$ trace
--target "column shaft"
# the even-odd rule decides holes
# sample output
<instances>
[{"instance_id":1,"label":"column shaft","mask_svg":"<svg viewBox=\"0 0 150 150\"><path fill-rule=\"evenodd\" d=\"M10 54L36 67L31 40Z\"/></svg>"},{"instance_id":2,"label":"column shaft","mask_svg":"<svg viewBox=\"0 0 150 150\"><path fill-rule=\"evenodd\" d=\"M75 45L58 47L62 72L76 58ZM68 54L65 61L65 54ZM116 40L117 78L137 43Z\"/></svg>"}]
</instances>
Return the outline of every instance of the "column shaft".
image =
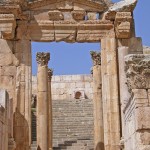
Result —
<instances>
[{"instance_id":1,"label":"column shaft","mask_svg":"<svg viewBox=\"0 0 150 150\"><path fill-rule=\"evenodd\" d=\"M119 101L119 95L118 80L117 61L116 38L106 38L104 39L102 39L101 44L102 44L101 59L102 64L101 68L102 74L102 98L103 102L104 124L104 136L105 150L120 150L120 145L119 147L120 139L120 128Z\"/></svg>"},{"instance_id":2,"label":"column shaft","mask_svg":"<svg viewBox=\"0 0 150 150\"><path fill-rule=\"evenodd\" d=\"M38 90L37 97L37 149L40 150L48 150L49 146L48 143L48 126L47 128L48 122L48 88L48 66L47 66L49 58L48 55L48 53L37 53L38 70L37 77L37 92Z\"/></svg>"},{"instance_id":3,"label":"column shaft","mask_svg":"<svg viewBox=\"0 0 150 150\"><path fill-rule=\"evenodd\" d=\"M101 66L99 65L93 67L93 92L94 96L93 94L94 108L94 136L95 150L104 150L104 136L103 119L103 115L102 100L101 83Z\"/></svg>"},{"instance_id":4,"label":"column shaft","mask_svg":"<svg viewBox=\"0 0 150 150\"><path fill-rule=\"evenodd\" d=\"M15 91L14 110L14 138L16 142L16 150L27 150L30 148L31 142L31 93L32 89L31 82L32 78L31 67L31 42L28 40L20 40L15 42L14 43L15 55L16 57L19 61L19 66L17 66L16 81Z\"/></svg>"},{"instance_id":5,"label":"column shaft","mask_svg":"<svg viewBox=\"0 0 150 150\"><path fill-rule=\"evenodd\" d=\"M52 119L53 121L52 112L52 102L51 87L51 80L53 72L53 70L52 69L48 69L48 96L49 102L48 107L49 113L49 117L48 122L49 120L48 127L49 132L48 130L49 135L48 140L49 138L49 150L52 150L53 148L53 123Z\"/></svg>"},{"instance_id":6,"label":"column shaft","mask_svg":"<svg viewBox=\"0 0 150 150\"><path fill-rule=\"evenodd\" d=\"M124 114L123 112L124 108L128 101L130 97L130 94L128 90L127 83L126 85L127 81L125 71L125 63L124 58L127 54L128 56L128 47L120 46L122 47L118 47L118 56L119 72L119 77L120 93L120 97L121 111L122 131L122 137L124 137L124 123L125 125L124 118Z\"/></svg>"},{"instance_id":7,"label":"column shaft","mask_svg":"<svg viewBox=\"0 0 150 150\"><path fill-rule=\"evenodd\" d=\"M93 96L94 112L94 149L97 150L104 150L104 135L103 118L103 111L102 100L101 81L102 83L101 78L101 56L99 51L99 53L97 52L91 51L92 61L93 59L93 66L94 64L93 69Z\"/></svg>"}]
</instances>

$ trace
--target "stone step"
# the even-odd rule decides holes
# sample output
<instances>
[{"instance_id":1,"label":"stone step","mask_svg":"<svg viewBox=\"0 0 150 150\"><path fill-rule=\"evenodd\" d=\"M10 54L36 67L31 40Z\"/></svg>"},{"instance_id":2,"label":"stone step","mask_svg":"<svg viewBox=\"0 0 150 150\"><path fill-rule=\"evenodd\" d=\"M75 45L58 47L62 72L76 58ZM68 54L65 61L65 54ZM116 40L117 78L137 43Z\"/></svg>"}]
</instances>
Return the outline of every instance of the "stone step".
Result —
<instances>
[{"instance_id":1,"label":"stone step","mask_svg":"<svg viewBox=\"0 0 150 150\"><path fill-rule=\"evenodd\" d=\"M52 102L53 108L53 146L54 146L53 150L80 150L92 150L93 148L93 130L94 126L93 115L93 101L87 99L83 100L78 100L73 99L69 100L63 100L65 101L59 100L55 100ZM32 140L36 142L36 112L32 112ZM30 150L35 150L37 144L33 143L32 146L33 149Z\"/></svg>"}]
</instances>

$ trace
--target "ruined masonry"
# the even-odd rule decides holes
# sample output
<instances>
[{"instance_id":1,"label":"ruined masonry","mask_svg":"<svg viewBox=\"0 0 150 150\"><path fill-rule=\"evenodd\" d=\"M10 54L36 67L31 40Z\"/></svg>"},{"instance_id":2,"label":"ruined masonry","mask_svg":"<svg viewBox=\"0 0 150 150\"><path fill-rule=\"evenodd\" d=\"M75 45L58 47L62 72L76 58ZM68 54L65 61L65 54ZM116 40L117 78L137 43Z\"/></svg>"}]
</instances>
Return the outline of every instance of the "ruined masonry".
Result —
<instances>
[{"instance_id":1,"label":"ruined masonry","mask_svg":"<svg viewBox=\"0 0 150 150\"><path fill-rule=\"evenodd\" d=\"M111 0L1 0L0 3L0 150L64 150L62 149L74 150L150 150L150 48L142 45L142 39L136 36L133 12L138 0L123 0L117 3L112 3ZM71 43L77 42L81 43L86 42L90 43L99 42L101 45L101 50L97 52L91 50L91 58L93 62L92 75L53 76L53 70L48 68L48 62L50 59L50 53L37 53L37 60L38 68L37 77L32 78L31 67L32 69L31 41L44 42L63 41Z\"/></svg>"}]
</instances>

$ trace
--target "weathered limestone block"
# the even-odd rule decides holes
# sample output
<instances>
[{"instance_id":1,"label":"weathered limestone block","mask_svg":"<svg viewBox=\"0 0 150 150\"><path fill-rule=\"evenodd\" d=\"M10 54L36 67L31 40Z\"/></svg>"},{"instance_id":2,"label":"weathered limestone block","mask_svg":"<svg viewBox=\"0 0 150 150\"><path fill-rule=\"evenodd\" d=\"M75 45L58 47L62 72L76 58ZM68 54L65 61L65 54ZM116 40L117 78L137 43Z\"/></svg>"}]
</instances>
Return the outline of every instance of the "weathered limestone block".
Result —
<instances>
[{"instance_id":1,"label":"weathered limestone block","mask_svg":"<svg viewBox=\"0 0 150 150\"><path fill-rule=\"evenodd\" d=\"M139 37L133 37L131 38L130 38L129 42L128 40L129 54L143 54L143 48L142 39Z\"/></svg>"},{"instance_id":2,"label":"weathered limestone block","mask_svg":"<svg viewBox=\"0 0 150 150\"><path fill-rule=\"evenodd\" d=\"M97 20L97 13L95 12L88 12L87 14L88 20Z\"/></svg>"},{"instance_id":3,"label":"weathered limestone block","mask_svg":"<svg viewBox=\"0 0 150 150\"><path fill-rule=\"evenodd\" d=\"M99 21L97 20L93 21L87 20L89 21L83 21L79 23L81 24L78 24L77 31L77 39L75 39L79 42L98 42L103 38L107 36L112 37L114 37L115 36L113 32L112 30L111 32L111 28L113 31L113 26L112 22L108 21Z\"/></svg>"},{"instance_id":4,"label":"weathered limestone block","mask_svg":"<svg viewBox=\"0 0 150 150\"><path fill-rule=\"evenodd\" d=\"M132 19L131 12L118 12L116 15L115 20L115 24L116 36L119 38L129 38L131 34L131 25Z\"/></svg>"},{"instance_id":5,"label":"weathered limestone block","mask_svg":"<svg viewBox=\"0 0 150 150\"><path fill-rule=\"evenodd\" d=\"M110 20L115 20L115 16L117 12L133 12L134 9L137 3L137 0L124 0L113 4L111 7L110 6L107 12L105 13L104 18Z\"/></svg>"},{"instance_id":6,"label":"weathered limestone block","mask_svg":"<svg viewBox=\"0 0 150 150\"><path fill-rule=\"evenodd\" d=\"M144 46L143 49L143 53L146 54L150 54L150 47L146 46Z\"/></svg>"},{"instance_id":7,"label":"weathered limestone block","mask_svg":"<svg viewBox=\"0 0 150 150\"><path fill-rule=\"evenodd\" d=\"M63 16L62 12L58 11L50 11L48 12L49 18L49 19L55 21L64 20L64 16Z\"/></svg>"},{"instance_id":8,"label":"weathered limestone block","mask_svg":"<svg viewBox=\"0 0 150 150\"><path fill-rule=\"evenodd\" d=\"M1 135L0 135L3 139L1 144L0 145L1 148L7 150L14 150L15 146L15 140L11 145L12 148L13 146L13 149L10 149L10 138L14 139L12 138L13 136L13 130L12 132L13 126L13 108L12 110L13 103L11 103L11 99L10 101L9 96L7 92L5 91L7 90L0 90L0 117L2 115L1 112L2 109L1 108L3 108L3 115L4 113L3 118L4 116L3 121L3 128L0 127L0 131L4 131L2 132L4 133L0 132ZM1 122L3 120L0 120L0 124Z\"/></svg>"},{"instance_id":9,"label":"weathered limestone block","mask_svg":"<svg viewBox=\"0 0 150 150\"><path fill-rule=\"evenodd\" d=\"M150 130L150 118L149 120L150 116L150 107L139 107L135 109L135 113L136 123L135 121L136 127L136 131L143 130Z\"/></svg>"},{"instance_id":10,"label":"weathered limestone block","mask_svg":"<svg viewBox=\"0 0 150 150\"><path fill-rule=\"evenodd\" d=\"M54 21L55 33L55 41L59 42L58 41L74 42L75 42L76 36L77 23L74 21Z\"/></svg>"},{"instance_id":11,"label":"weathered limestone block","mask_svg":"<svg viewBox=\"0 0 150 150\"><path fill-rule=\"evenodd\" d=\"M10 76L1 76L0 79L0 88L5 89L6 89L11 92L15 91L14 90L13 87L14 89L15 82L14 77Z\"/></svg>"},{"instance_id":12,"label":"weathered limestone block","mask_svg":"<svg viewBox=\"0 0 150 150\"><path fill-rule=\"evenodd\" d=\"M135 105L136 108L141 107L148 107L149 106L149 102L147 90L145 89L132 89L132 94Z\"/></svg>"},{"instance_id":13,"label":"weathered limestone block","mask_svg":"<svg viewBox=\"0 0 150 150\"><path fill-rule=\"evenodd\" d=\"M8 66L13 65L18 66L19 63L17 59L13 53L13 42L11 41L6 40L2 39L0 39L0 46L1 44L0 49L0 66Z\"/></svg>"},{"instance_id":14,"label":"weathered limestone block","mask_svg":"<svg viewBox=\"0 0 150 150\"><path fill-rule=\"evenodd\" d=\"M149 148L150 144L149 140L150 138L150 124L149 120L150 116L149 117L150 111L149 98L149 94L150 84L149 86L150 80L150 65L149 67L150 63L149 64L150 59L150 55L142 54L133 54L131 55L127 55L125 58L126 67L125 71L126 71L127 82L128 88L132 95L127 104L124 112L126 117L125 116L126 123L125 121L126 130L129 126L129 123L126 121L131 120L131 119L127 119L127 117L132 116L132 122L131 126L129 130L130 130L132 134L126 134L125 137L126 142L125 143L127 150L133 148L131 149L136 149L141 150ZM130 143L132 143L131 147Z\"/></svg>"},{"instance_id":15,"label":"weathered limestone block","mask_svg":"<svg viewBox=\"0 0 150 150\"><path fill-rule=\"evenodd\" d=\"M7 39L13 39L14 37L15 32L16 24L15 16L12 14L0 14L0 38Z\"/></svg>"},{"instance_id":16,"label":"weathered limestone block","mask_svg":"<svg viewBox=\"0 0 150 150\"><path fill-rule=\"evenodd\" d=\"M149 79L150 71L150 55L146 55L146 54L144 55L140 54L134 55L136 54L132 54L125 57L126 68L125 68L127 80L127 83L130 93L132 89L149 89L150 87L150 77Z\"/></svg>"},{"instance_id":17,"label":"weathered limestone block","mask_svg":"<svg viewBox=\"0 0 150 150\"><path fill-rule=\"evenodd\" d=\"M71 12L72 14L73 19L78 21L83 20L84 20L86 12L85 14L85 11L73 11Z\"/></svg>"},{"instance_id":18,"label":"weathered limestone block","mask_svg":"<svg viewBox=\"0 0 150 150\"><path fill-rule=\"evenodd\" d=\"M150 123L149 119L150 117L149 115L150 111L150 107L149 106L147 107L139 107L135 109L135 131L136 129L135 136L135 141L136 141L135 143L136 149L141 150L149 149L150 147Z\"/></svg>"},{"instance_id":19,"label":"weathered limestone block","mask_svg":"<svg viewBox=\"0 0 150 150\"><path fill-rule=\"evenodd\" d=\"M23 4L28 2L25 0L2 0L2 3L13 4Z\"/></svg>"},{"instance_id":20,"label":"weathered limestone block","mask_svg":"<svg viewBox=\"0 0 150 150\"><path fill-rule=\"evenodd\" d=\"M27 21L26 23L24 22L20 22L18 23L17 34L17 38L20 39L23 37L25 37L25 39L37 41L52 41L54 40L54 36L53 23L52 21L45 21L41 20L43 21L31 21L29 25L27 27L26 25Z\"/></svg>"}]
</instances>

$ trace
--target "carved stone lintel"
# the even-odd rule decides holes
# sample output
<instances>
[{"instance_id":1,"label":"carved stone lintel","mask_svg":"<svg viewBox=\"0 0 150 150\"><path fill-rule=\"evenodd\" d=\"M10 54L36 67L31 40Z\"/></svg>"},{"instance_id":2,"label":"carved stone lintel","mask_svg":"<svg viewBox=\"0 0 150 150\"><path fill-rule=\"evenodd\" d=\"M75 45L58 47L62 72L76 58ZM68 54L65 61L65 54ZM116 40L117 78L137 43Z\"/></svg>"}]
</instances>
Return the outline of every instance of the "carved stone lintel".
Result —
<instances>
[{"instance_id":1,"label":"carved stone lintel","mask_svg":"<svg viewBox=\"0 0 150 150\"><path fill-rule=\"evenodd\" d=\"M91 52L90 51L91 57L93 61L93 66L100 65L101 65L101 53L100 52L92 51Z\"/></svg>"},{"instance_id":2,"label":"carved stone lintel","mask_svg":"<svg viewBox=\"0 0 150 150\"><path fill-rule=\"evenodd\" d=\"M50 68L48 70L48 78L50 81L53 75L53 70L54 69Z\"/></svg>"},{"instance_id":3,"label":"carved stone lintel","mask_svg":"<svg viewBox=\"0 0 150 150\"><path fill-rule=\"evenodd\" d=\"M63 16L62 12L55 10L57 11L49 11L48 13L50 21L51 20L55 21L64 20L64 14Z\"/></svg>"},{"instance_id":4,"label":"carved stone lintel","mask_svg":"<svg viewBox=\"0 0 150 150\"><path fill-rule=\"evenodd\" d=\"M125 70L127 79L127 83L129 91L130 93L132 90L133 89L149 89L150 87L150 55L136 54L138 55L132 54L131 55L127 55L125 58L125 63L126 65Z\"/></svg>"},{"instance_id":5,"label":"carved stone lintel","mask_svg":"<svg viewBox=\"0 0 150 150\"><path fill-rule=\"evenodd\" d=\"M50 60L50 53L38 52L36 56L36 60L38 64L42 66L47 65L48 65L48 61Z\"/></svg>"}]
</instances>

